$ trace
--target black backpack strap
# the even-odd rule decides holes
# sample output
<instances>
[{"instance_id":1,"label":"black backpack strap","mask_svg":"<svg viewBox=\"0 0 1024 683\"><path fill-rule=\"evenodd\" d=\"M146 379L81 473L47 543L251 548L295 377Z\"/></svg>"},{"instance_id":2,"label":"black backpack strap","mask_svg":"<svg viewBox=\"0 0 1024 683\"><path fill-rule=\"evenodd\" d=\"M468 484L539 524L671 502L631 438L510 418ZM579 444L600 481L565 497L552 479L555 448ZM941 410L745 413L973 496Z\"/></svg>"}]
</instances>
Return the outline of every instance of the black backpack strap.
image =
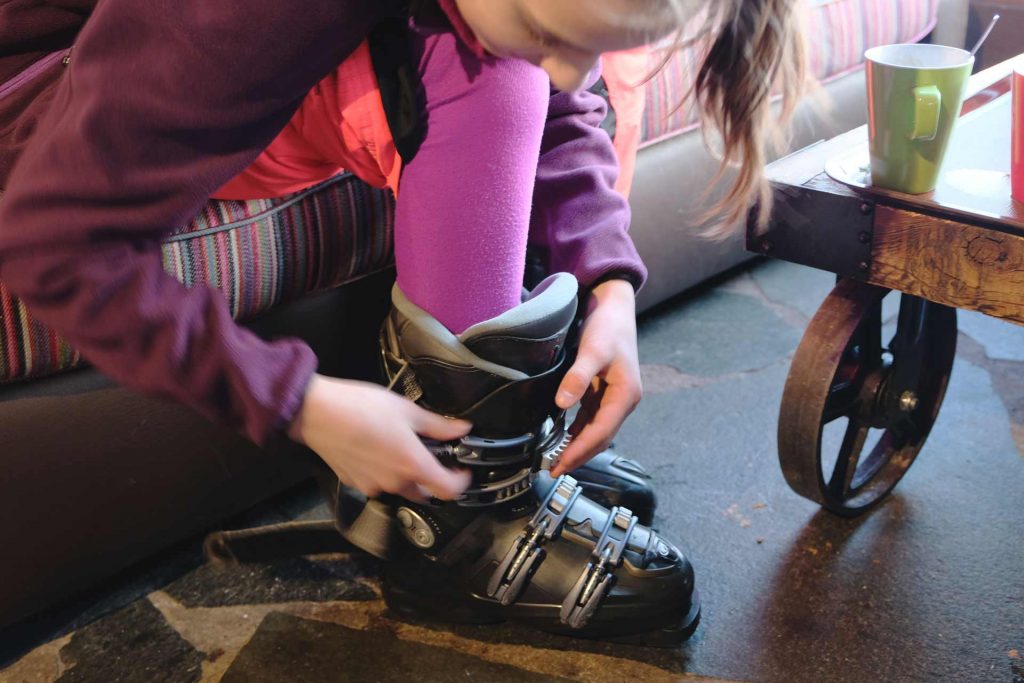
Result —
<instances>
[{"instance_id":1,"label":"black backpack strap","mask_svg":"<svg viewBox=\"0 0 1024 683\"><path fill-rule=\"evenodd\" d=\"M392 18L381 22L371 31L368 40L371 59L378 82L386 118L397 150L404 164L409 163L415 156L426 135L425 99L417 63L413 55L410 31L407 18Z\"/></svg>"}]
</instances>

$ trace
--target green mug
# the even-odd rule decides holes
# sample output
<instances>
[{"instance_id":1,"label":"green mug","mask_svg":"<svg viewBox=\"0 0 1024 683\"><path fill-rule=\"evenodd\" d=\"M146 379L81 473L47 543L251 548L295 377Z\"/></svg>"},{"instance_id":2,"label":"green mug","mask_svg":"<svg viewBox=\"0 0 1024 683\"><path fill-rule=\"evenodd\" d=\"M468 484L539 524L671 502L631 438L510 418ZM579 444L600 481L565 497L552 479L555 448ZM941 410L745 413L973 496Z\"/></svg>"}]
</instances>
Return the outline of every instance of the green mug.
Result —
<instances>
[{"instance_id":1,"label":"green mug","mask_svg":"<svg viewBox=\"0 0 1024 683\"><path fill-rule=\"evenodd\" d=\"M875 47L866 51L867 89L871 181L873 185L912 194L928 192L936 187L947 146L960 111L974 59L968 51L940 45L920 44L898 44Z\"/></svg>"}]
</instances>

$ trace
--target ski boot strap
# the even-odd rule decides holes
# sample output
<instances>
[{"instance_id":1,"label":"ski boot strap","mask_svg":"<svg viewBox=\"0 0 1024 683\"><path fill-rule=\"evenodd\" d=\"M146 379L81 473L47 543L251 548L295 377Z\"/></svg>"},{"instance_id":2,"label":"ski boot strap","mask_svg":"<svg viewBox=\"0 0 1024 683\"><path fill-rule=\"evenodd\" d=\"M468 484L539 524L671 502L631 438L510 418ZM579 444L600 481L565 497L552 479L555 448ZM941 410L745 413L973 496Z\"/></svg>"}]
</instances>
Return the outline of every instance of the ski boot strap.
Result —
<instances>
[{"instance_id":1,"label":"ski boot strap","mask_svg":"<svg viewBox=\"0 0 1024 683\"><path fill-rule=\"evenodd\" d=\"M582 491L575 479L564 474L547 495L534 515L506 553L505 557L493 575L488 586L488 595L507 606L518 598L527 581L539 566L545 555L544 544L560 534L572 506Z\"/></svg>"},{"instance_id":2,"label":"ski boot strap","mask_svg":"<svg viewBox=\"0 0 1024 683\"><path fill-rule=\"evenodd\" d=\"M543 546L554 537L561 534L572 507L582 492L578 484L570 475L561 475L523 531L515 540L489 582L487 595L507 606L518 599L530 578L538 569L546 554ZM614 583L614 571L622 565L624 552L639 520L626 508L616 506L609 513L587 565L563 602L560 612L560 620L574 629L583 628Z\"/></svg>"},{"instance_id":3,"label":"ski boot strap","mask_svg":"<svg viewBox=\"0 0 1024 683\"><path fill-rule=\"evenodd\" d=\"M610 511L599 539L592 552L589 563L564 601L560 613L561 621L573 628L582 628L610 589L614 581L614 570L621 566L623 560L622 556L638 520L629 509L617 506Z\"/></svg>"},{"instance_id":4,"label":"ski boot strap","mask_svg":"<svg viewBox=\"0 0 1024 683\"><path fill-rule=\"evenodd\" d=\"M541 469L550 469L557 461L571 439L565 427L564 413L554 420L546 420L536 432L505 439L490 439L469 435L456 441L442 442L424 439L425 446L447 467L469 469L473 477L470 487L454 501L463 507L483 507L510 501L529 492L536 472ZM502 480L490 481L489 473L499 468L513 472Z\"/></svg>"}]
</instances>

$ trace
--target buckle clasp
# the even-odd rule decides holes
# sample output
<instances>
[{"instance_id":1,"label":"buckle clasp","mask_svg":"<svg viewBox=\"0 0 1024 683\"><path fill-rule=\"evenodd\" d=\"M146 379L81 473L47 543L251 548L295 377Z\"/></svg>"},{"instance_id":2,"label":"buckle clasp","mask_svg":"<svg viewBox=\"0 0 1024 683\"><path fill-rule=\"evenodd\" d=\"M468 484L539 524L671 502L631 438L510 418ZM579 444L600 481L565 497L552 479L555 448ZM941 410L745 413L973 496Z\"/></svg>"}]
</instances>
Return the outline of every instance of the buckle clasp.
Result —
<instances>
[{"instance_id":1,"label":"buckle clasp","mask_svg":"<svg viewBox=\"0 0 1024 683\"><path fill-rule=\"evenodd\" d=\"M500 601L502 605L512 604L520 595L527 581L537 569L546 555L543 545L556 536L560 534L570 509L582 492L575 479L568 475L562 475L545 498L540 507L511 546L488 584L487 595Z\"/></svg>"},{"instance_id":2,"label":"buckle clasp","mask_svg":"<svg viewBox=\"0 0 1024 683\"><path fill-rule=\"evenodd\" d=\"M583 628L613 584L615 579L614 570L622 565L622 556L638 520L627 508L617 506L611 510L600 537L592 552L590 561L563 602L560 614L561 621L575 629ZM620 533L621 537L613 536L613 529Z\"/></svg>"}]
</instances>

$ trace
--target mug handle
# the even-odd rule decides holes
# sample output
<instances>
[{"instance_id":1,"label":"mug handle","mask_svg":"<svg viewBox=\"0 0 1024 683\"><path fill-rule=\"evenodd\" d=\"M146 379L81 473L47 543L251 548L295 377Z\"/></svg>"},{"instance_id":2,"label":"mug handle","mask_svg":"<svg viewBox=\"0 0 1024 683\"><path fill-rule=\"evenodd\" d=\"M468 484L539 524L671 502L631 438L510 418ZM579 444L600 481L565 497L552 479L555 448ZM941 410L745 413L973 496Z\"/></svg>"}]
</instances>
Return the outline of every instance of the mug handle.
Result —
<instances>
[{"instance_id":1,"label":"mug handle","mask_svg":"<svg viewBox=\"0 0 1024 683\"><path fill-rule=\"evenodd\" d=\"M912 140L930 141L936 137L938 131L939 117L941 105L941 93L935 85L927 85L913 88L912 92L915 99L913 128L908 137Z\"/></svg>"}]
</instances>

